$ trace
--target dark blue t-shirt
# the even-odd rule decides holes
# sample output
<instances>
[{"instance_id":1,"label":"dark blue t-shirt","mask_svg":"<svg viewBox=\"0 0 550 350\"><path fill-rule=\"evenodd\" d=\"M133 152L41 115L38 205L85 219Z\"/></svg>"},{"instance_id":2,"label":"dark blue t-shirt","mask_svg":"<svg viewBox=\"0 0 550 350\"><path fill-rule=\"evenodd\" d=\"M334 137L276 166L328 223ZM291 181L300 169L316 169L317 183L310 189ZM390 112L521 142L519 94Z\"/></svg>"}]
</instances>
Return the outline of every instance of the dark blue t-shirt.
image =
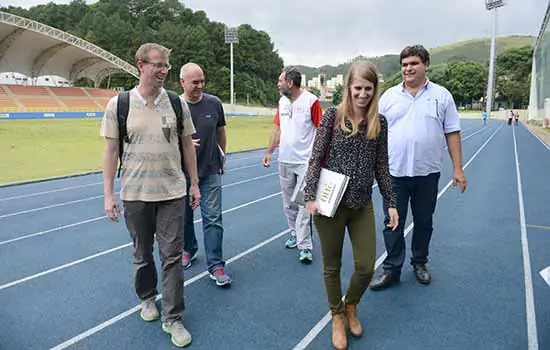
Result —
<instances>
[{"instance_id":1,"label":"dark blue t-shirt","mask_svg":"<svg viewBox=\"0 0 550 350\"><path fill-rule=\"evenodd\" d=\"M186 102L189 107L194 125L197 132L191 136L194 139L200 139L200 145L197 151L197 164L198 176L202 177L213 174L220 173L222 166L222 160L220 152L218 148L218 142L217 129L226 125L223 107L221 101L215 96L203 92L203 98L197 103Z\"/></svg>"}]
</instances>

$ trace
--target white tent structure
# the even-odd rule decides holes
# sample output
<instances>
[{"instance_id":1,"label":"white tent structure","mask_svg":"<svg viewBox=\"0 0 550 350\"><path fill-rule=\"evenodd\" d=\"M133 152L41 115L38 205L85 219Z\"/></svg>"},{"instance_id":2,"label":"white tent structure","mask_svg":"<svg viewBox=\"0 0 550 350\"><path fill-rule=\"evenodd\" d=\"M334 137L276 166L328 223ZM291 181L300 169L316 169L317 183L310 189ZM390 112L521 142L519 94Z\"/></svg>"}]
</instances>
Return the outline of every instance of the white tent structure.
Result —
<instances>
[{"instance_id":1,"label":"white tent structure","mask_svg":"<svg viewBox=\"0 0 550 350\"><path fill-rule=\"evenodd\" d=\"M12 14L0 11L0 72L18 73L30 78L29 85L36 85L37 78L45 76L58 76L70 82L83 78L87 78L94 81L96 88L107 77L111 74L125 72L138 78L138 71L134 66L99 47L76 36L44 24Z\"/></svg>"}]
</instances>

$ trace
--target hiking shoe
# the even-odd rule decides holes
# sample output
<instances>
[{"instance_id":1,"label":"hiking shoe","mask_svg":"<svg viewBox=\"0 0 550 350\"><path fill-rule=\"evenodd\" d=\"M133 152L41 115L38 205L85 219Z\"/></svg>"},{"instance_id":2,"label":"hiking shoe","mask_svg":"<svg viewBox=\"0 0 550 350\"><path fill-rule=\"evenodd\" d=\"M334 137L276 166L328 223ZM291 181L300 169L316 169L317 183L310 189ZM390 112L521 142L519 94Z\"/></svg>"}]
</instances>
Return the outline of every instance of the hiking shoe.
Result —
<instances>
[{"instance_id":1,"label":"hiking shoe","mask_svg":"<svg viewBox=\"0 0 550 350\"><path fill-rule=\"evenodd\" d=\"M192 265L192 261L196 259L198 252L197 252L192 256L191 257L190 253L184 251L182 255L182 265L184 269L188 269Z\"/></svg>"},{"instance_id":2,"label":"hiking shoe","mask_svg":"<svg viewBox=\"0 0 550 350\"><path fill-rule=\"evenodd\" d=\"M285 243L285 247L290 249L298 247L297 246L297 241L295 236L291 236Z\"/></svg>"},{"instance_id":3,"label":"hiking shoe","mask_svg":"<svg viewBox=\"0 0 550 350\"><path fill-rule=\"evenodd\" d=\"M231 279L225 272L224 267L219 267L221 268L217 268L214 272L209 274L210 278L215 281L217 286L223 286L231 284Z\"/></svg>"},{"instance_id":4,"label":"hiking shoe","mask_svg":"<svg viewBox=\"0 0 550 350\"><path fill-rule=\"evenodd\" d=\"M171 335L171 340L174 345L178 347L184 347L190 344L192 340L190 333L188 332L180 321L176 321L169 323L163 321L162 327L163 331Z\"/></svg>"},{"instance_id":5,"label":"hiking shoe","mask_svg":"<svg viewBox=\"0 0 550 350\"><path fill-rule=\"evenodd\" d=\"M299 260L302 262L307 263L312 262L313 256L312 258L312 253L310 249L302 249L304 250L300 250Z\"/></svg>"},{"instance_id":6,"label":"hiking shoe","mask_svg":"<svg viewBox=\"0 0 550 350\"><path fill-rule=\"evenodd\" d=\"M141 302L141 310L140 315L143 320L149 322L157 320L159 317L159 313L157 307L156 308L155 298L152 298Z\"/></svg>"}]
</instances>

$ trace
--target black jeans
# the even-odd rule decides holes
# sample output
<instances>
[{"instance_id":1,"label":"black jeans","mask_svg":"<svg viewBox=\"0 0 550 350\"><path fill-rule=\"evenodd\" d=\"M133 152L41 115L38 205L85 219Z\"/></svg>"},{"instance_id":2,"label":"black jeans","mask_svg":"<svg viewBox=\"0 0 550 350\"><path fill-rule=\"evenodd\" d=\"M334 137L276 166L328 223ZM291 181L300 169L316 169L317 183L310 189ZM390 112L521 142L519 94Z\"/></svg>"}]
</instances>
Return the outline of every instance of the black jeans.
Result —
<instances>
[{"instance_id":1,"label":"black jeans","mask_svg":"<svg viewBox=\"0 0 550 350\"><path fill-rule=\"evenodd\" d=\"M429 246L433 230L433 215L436 205L440 173L433 173L427 176L407 177L392 177L392 184L397 197L397 208L399 216L399 227L394 231L386 227L383 232L387 256L383 263L383 270L396 275L400 275L405 257L405 244L404 233L409 203L410 202L414 225L411 249L412 255L411 260L411 264L420 263L424 264L428 262ZM384 205L385 221L386 225L389 221L387 207Z\"/></svg>"}]
</instances>

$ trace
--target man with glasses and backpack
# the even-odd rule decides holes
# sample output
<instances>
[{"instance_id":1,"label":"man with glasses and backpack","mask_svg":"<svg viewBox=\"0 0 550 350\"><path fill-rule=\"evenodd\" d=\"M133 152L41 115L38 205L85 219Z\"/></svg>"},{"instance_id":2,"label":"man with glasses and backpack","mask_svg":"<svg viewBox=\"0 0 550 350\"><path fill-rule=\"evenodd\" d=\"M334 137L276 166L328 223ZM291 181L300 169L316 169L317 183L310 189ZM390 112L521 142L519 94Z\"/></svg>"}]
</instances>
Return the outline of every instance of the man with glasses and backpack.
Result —
<instances>
[{"instance_id":1,"label":"man with glasses and backpack","mask_svg":"<svg viewBox=\"0 0 550 350\"><path fill-rule=\"evenodd\" d=\"M120 210L114 191L114 180L119 156L121 161L119 172L121 179L120 197L123 203L125 223L133 242L134 288L141 302L141 319L152 322L160 317L155 302L158 295L157 286L157 274L153 256L153 247L155 236L158 243L162 268L163 319L162 329L171 335L171 342L178 347L187 346L191 341L191 336L182 323L184 308L184 285L181 261L183 245L181 232L183 223L184 201L189 196L192 208L196 208L200 201L195 152L191 137L195 130L187 104L176 94L163 88L163 84L171 67L169 63L170 50L160 45L149 43L141 46L136 53L136 65L140 74L138 86L113 98L108 102L102 122L100 134L105 140L103 163L105 213L111 220L118 221ZM187 194L183 165L192 182Z\"/></svg>"}]
</instances>

